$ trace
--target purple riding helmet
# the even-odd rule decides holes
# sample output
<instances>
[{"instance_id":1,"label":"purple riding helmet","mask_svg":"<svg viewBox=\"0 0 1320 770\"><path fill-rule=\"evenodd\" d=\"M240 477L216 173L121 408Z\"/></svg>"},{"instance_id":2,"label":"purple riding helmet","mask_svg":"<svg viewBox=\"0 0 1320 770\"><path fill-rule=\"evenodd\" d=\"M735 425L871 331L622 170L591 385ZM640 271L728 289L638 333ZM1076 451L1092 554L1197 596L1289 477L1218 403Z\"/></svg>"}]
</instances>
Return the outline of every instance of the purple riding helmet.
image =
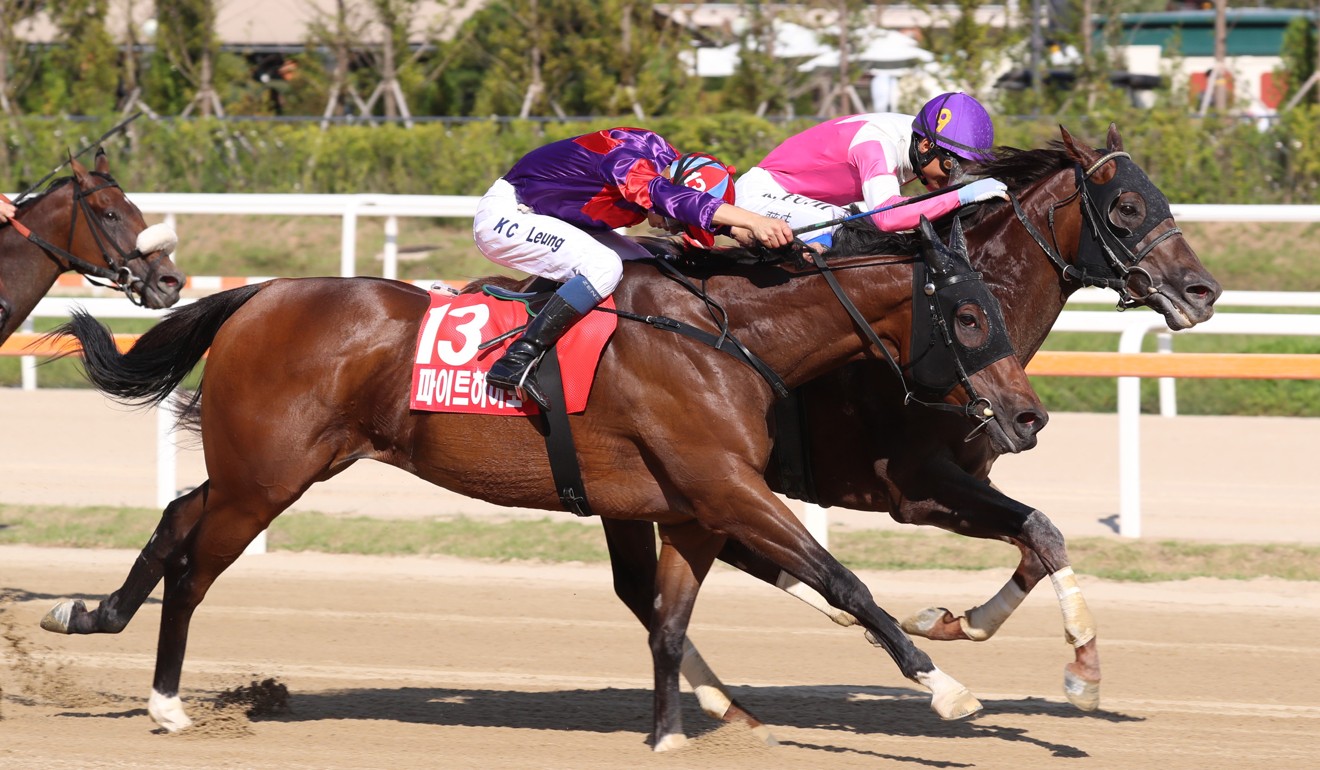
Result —
<instances>
[{"instance_id":1,"label":"purple riding helmet","mask_svg":"<svg viewBox=\"0 0 1320 770\"><path fill-rule=\"evenodd\" d=\"M994 141L994 126L986 109L974 98L962 92L942 93L926 103L913 120L913 132L918 136L927 138L939 148L962 159L980 162L990 160ZM931 159L928 155L917 168L922 168Z\"/></svg>"}]
</instances>

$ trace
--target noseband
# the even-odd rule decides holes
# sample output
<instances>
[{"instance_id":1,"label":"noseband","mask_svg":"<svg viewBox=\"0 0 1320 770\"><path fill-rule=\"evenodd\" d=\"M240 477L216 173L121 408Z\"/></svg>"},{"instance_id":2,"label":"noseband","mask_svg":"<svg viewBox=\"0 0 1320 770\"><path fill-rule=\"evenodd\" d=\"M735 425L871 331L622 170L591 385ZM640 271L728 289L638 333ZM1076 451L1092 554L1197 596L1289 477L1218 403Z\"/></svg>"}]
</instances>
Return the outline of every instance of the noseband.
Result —
<instances>
[{"instance_id":1,"label":"noseband","mask_svg":"<svg viewBox=\"0 0 1320 770\"><path fill-rule=\"evenodd\" d=\"M1128 152L1116 151L1104 155L1088 168L1075 164L1076 190L1069 196L1052 204L1048 212L1049 229L1054 243L1058 242L1054 219L1055 211L1076 198L1080 198L1080 206L1086 226L1084 235L1079 241L1076 262L1069 264L1028 219L1015 193L1010 195L1017 218L1054 264L1066 280L1075 280L1083 285L1112 289L1118 293L1120 309L1139 306L1158 293L1162 287L1139 263L1162 242L1182 232L1176 225L1168 228L1142 247L1142 243L1160 222L1173 218L1166 198L1132 161ZM1139 228L1131 231L1114 226L1107 215L1124 192L1139 192L1146 205L1146 216ZM1117 171L1112 179L1102 185L1090 179L1098 169L1111 160L1115 162ZM1134 295L1128 285L1134 273L1146 276L1149 289L1141 296Z\"/></svg>"},{"instance_id":2,"label":"noseband","mask_svg":"<svg viewBox=\"0 0 1320 770\"><path fill-rule=\"evenodd\" d=\"M83 190L75 178L71 183L73 187L73 205L66 246L62 248L51 243L35 233L28 232L25 237L45 252L62 268L79 272L98 285L122 291L133 304L143 306L142 289L155 274L159 263L151 264L147 278L139 279L131 271L130 262L146 257L138 248L126 252L108 235L94 214L88 201L89 196L104 189L120 187L107 175L97 172L90 172L105 182L89 190ZM80 212L85 218L105 265L95 265L71 253L76 225ZM91 279L102 279L110 284L101 284Z\"/></svg>"}]
</instances>

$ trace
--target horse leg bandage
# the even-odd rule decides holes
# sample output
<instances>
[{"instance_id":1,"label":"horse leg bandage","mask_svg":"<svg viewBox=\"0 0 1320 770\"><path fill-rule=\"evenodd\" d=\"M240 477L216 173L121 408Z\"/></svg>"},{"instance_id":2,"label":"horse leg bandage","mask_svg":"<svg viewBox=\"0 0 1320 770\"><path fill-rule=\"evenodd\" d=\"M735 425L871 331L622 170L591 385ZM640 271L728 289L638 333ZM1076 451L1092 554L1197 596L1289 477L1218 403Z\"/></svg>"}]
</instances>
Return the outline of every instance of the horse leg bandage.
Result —
<instances>
[{"instance_id":1,"label":"horse leg bandage","mask_svg":"<svg viewBox=\"0 0 1320 770\"><path fill-rule=\"evenodd\" d=\"M1079 647L1084 645L1096 636L1095 622L1083 597L1075 575L1069 566L1049 575L1059 600L1063 616L1066 641L1074 647Z\"/></svg>"},{"instance_id":2,"label":"horse leg bandage","mask_svg":"<svg viewBox=\"0 0 1320 770\"><path fill-rule=\"evenodd\" d=\"M788 573L781 571L776 582L777 587L821 612L837 624L846 627L856 625L857 621L851 614L831 606L821 594L798 580Z\"/></svg>"},{"instance_id":3,"label":"horse leg bandage","mask_svg":"<svg viewBox=\"0 0 1320 770\"><path fill-rule=\"evenodd\" d=\"M989 601L967 611L959 620L962 631L971 641L984 641L989 639L1021 604L1028 594L1011 578Z\"/></svg>"}]
</instances>

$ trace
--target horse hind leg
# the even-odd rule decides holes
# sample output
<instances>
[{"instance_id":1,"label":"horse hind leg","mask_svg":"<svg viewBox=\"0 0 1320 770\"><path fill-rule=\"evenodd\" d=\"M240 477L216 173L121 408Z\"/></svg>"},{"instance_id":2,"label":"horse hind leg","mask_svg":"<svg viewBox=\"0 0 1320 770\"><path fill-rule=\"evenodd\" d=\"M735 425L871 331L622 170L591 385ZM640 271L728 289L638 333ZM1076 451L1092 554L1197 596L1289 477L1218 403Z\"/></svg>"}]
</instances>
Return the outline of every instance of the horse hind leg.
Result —
<instances>
[{"instance_id":1,"label":"horse hind leg","mask_svg":"<svg viewBox=\"0 0 1320 770\"><path fill-rule=\"evenodd\" d=\"M40 628L56 633L73 634L119 633L125 628L162 578L167 560L174 554L202 515L210 482L205 483L170 503L166 508L154 532L134 563L121 587L112 593L93 610L88 610L82 600L69 600L60 603L43 617Z\"/></svg>"},{"instance_id":2,"label":"horse hind leg","mask_svg":"<svg viewBox=\"0 0 1320 770\"><path fill-rule=\"evenodd\" d=\"M615 593L649 632L651 627L656 583L656 555L654 526L651 522L602 518L602 524L610 557ZM680 671L691 687L703 712L712 718L726 722L746 724L754 734L768 745L775 745L776 741L769 729L753 714L735 700L689 638L685 640Z\"/></svg>"},{"instance_id":3,"label":"horse hind leg","mask_svg":"<svg viewBox=\"0 0 1320 770\"><path fill-rule=\"evenodd\" d=\"M164 578L164 596L152 693L148 705L148 713L155 722L170 732L177 732L191 725L179 694L182 669L191 619L193 614L218 576L239 557L250 542L281 512L296 499L297 495L275 502L258 493L243 496L223 495L213 486L203 515L183 544L177 558L167 559Z\"/></svg>"},{"instance_id":4,"label":"horse hind leg","mask_svg":"<svg viewBox=\"0 0 1320 770\"><path fill-rule=\"evenodd\" d=\"M686 629L702 582L724 542L724 538L713 534L695 521L680 525L660 525L662 544L656 576L653 613L649 639L653 660L655 678L653 748L657 753L680 748L687 743L682 726L678 677L687 644Z\"/></svg>"}]
</instances>

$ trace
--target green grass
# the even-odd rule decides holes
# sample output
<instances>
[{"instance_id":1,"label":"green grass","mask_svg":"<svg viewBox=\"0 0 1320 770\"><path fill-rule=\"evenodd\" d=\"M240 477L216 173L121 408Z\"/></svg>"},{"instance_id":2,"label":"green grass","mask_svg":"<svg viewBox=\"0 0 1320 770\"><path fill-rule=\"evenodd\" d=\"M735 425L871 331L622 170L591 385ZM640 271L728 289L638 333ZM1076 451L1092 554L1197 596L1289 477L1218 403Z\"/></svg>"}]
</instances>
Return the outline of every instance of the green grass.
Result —
<instances>
[{"instance_id":1,"label":"green grass","mask_svg":"<svg viewBox=\"0 0 1320 770\"><path fill-rule=\"evenodd\" d=\"M441 555L480 560L605 563L608 558L602 533L597 527L555 518L490 522L461 517L445 519L399 520L332 516L311 512L293 512L280 517L268 532L268 548L273 551L314 551L323 553L408 556ZM1240 579L1270 577L1306 581L1320 580L1320 547L1279 544L1219 544L1176 541L1131 541L1106 538L1074 538L1068 545L1077 572L1111 580L1147 582L1205 577ZM926 569L1013 569L1017 560L1016 550L998 541L973 540L939 532L914 529L901 532L870 530L831 532L831 552L852 569L897 570ZM84 508L0 504L0 543L45 546L141 549L156 525L160 512L148 509Z\"/></svg>"}]
</instances>

